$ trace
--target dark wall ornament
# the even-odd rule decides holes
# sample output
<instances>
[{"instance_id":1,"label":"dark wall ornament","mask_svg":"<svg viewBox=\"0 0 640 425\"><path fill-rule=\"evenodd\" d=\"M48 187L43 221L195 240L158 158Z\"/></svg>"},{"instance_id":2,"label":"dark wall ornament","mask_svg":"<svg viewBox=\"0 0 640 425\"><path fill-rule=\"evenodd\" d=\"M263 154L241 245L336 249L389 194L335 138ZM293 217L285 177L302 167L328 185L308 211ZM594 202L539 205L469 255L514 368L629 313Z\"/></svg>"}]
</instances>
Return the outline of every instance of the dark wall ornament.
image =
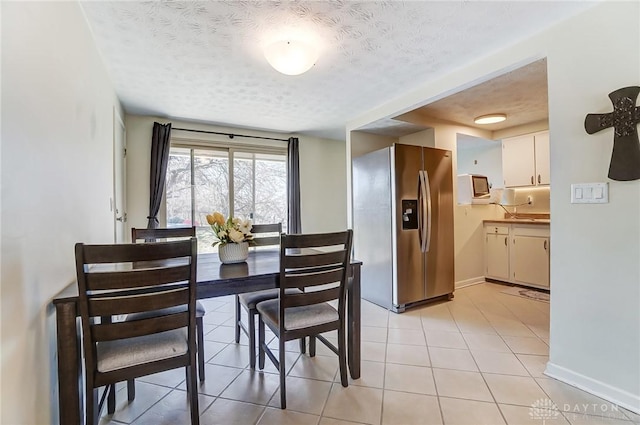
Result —
<instances>
[{"instance_id":1,"label":"dark wall ornament","mask_svg":"<svg viewBox=\"0 0 640 425\"><path fill-rule=\"evenodd\" d=\"M636 102L640 89L639 85L619 89L609 94L614 109L612 113L600 114L588 114L585 119L585 129L588 134L593 134L610 127L614 127L614 145L608 175L612 180L627 181L640 179L640 142L638 137L637 126L640 121L640 107L636 106Z\"/></svg>"}]
</instances>

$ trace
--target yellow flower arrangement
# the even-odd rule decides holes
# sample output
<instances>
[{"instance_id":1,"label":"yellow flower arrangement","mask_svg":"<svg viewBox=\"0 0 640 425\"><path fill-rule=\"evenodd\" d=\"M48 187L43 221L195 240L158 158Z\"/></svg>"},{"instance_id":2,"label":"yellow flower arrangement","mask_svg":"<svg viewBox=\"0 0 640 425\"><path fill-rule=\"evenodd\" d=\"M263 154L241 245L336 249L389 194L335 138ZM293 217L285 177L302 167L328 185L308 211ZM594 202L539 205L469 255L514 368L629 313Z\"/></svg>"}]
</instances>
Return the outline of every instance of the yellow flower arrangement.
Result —
<instances>
[{"instance_id":1,"label":"yellow flower arrangement","mask_svg":"<svg viewBox=\"0 0 640 425\"><path fill-rule=\"evenodd\" d=\"M230 215L226 220L224 215L218 212L213 212L215 213L206 216L207 221L214 232L214 234L218 241L213 243L212 246L219 244L223 245L229 243L239 243L252 240L254 236L250 233L252 226L251 220L243 220L239 218L232 218Z\"/></svg>"}]
</instances>

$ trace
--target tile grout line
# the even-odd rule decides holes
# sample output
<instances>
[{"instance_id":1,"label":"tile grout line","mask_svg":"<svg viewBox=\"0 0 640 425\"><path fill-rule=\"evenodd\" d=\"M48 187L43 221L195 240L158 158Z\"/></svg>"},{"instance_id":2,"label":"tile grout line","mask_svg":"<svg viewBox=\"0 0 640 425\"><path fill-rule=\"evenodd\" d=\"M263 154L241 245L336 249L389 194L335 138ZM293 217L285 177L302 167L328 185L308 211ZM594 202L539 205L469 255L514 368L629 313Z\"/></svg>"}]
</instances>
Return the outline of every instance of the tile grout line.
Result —
<instances>
[{"instance_id":1,"label":"tile grout line","mask_svg":"<svg viewBox=\"0 0 640 425\"><path fill-rule=\"evenodd\" d=\"M436 399L438 406L440 414L440 418L443 425L446 425L444 415L440 398L438 390L438 387L433 370L433 364L432 360L429 346L429 342L425 333L424 323L422 320L422 314L420 317L420 323L423 335L427 349L427 354L429 362L434 388L436 395ZM447 311L449 310L447 306Z\"/></svg>"},{"instance_id":2,"label":"tile grout line","mask_svg":"<svg viewBox=\"0 0 640 425\"><path fill-rule=\"evenodd\" d=\"M507 347L510 351L512 355L516 358L518 362L523 368L527 373L529 377L535 380L531 373L521 360L509 345L501 334L497 330L494 326L488 319L482 309L481 310L470 296L469 298L471 302L489 324L493 328L497 335ZM524 324L520 319L516 317L520 322ZM475 358L472 352L471 354L475 361ZM471 348L469 348L470 352L471 352ZM464 339L464 334L463 337Z\"/></svg>"},{"instance_id":3,"label":"tile grout line","mask_svg":"<svg viewBox=\"0 0 640 425\"><path fill-rule=\"evenodd\" d=\"M379 424L382 425L384 417L384 405L386 389L386 382L387 362L389 338L390 311L388 309L386 313L387 319L386 338L384 354L383 370L382 383L382 390L380 410L380 415Z\"/></svg>"},{"instance_id":4,"label":"tile grout line","mask_svg":"<svg viewBox=\"0 0 640 425\"><path fill-rule=\"evenodd\" d=\"M504 302L498 297L496 297L497 302L502 305L513 315L531 331L534 335L548 346L550 345L545 341L532 329L531 329L530 325L523 320L517 315L515 313L509 304ZM530 301L535 302L537 302L535 300L525 300L528 304ZM534 307L535 310L539 310L538 309ZM534 306L536 305L534 304L530 304Z\"/></svg>"},{"instance_id":5,"label":"tile grout line","mask_svg":"<svg viewBox=\"0 0 640 425\"><path fill-rule=\"evenodd\" d=\"M495 405L505 424L508 424L508 421L499 405L491 388L486 380L486 378L482 372L476 359L472 352L470 347L467 341L464 337L464 334L460 328L460 332L464 341L468 348L468 350L479 372L481 377L493 400ZM475 308L479 310L477 306L470 297L468 297L471 302ZM491 323L487 320L483 313L481 312L482 315L492 327ZM457 322L451 313L453 319L457 327Z\"/></svg>"}]
</instances>

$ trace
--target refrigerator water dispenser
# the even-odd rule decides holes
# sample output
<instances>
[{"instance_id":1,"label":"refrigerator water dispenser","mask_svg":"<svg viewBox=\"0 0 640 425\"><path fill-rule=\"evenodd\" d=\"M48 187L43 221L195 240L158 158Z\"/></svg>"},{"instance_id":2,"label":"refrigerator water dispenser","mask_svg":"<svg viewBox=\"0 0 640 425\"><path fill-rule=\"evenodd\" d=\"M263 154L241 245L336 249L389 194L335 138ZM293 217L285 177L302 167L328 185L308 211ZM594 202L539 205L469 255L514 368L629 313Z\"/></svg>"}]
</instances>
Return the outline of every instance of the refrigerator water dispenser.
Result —
<instances>
[{"instance_id":1,"label":"refrigerator water dispenser","mask_svg":"<svg viewBox=\"0 0 640 425\"><path fill-rule=\"evenodd\" d=\"M402 230L418 230L418 218L417 209L418 203L417 199L412 199L410 200L402 200Z\"/></svg>"}]
</instances>

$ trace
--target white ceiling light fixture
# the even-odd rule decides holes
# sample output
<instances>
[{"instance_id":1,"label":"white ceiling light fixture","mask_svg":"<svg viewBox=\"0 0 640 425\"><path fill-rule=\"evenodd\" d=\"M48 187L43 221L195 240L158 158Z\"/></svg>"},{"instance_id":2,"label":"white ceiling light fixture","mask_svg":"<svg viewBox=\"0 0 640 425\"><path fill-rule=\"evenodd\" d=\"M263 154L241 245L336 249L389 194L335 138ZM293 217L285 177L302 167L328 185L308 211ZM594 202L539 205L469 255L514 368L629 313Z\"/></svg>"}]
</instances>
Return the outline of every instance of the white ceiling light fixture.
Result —
<instances>
[{"instance_id":1,"label":"white ceiling light fixture","mask_svg":"<svg viewBox=\"0 0 640 425\"><path fill-rule=\"evenodd\" d=\"M480 116L475 118L474 121L477 124L492 124L502 122L506 120L506 114L500 113L494 113L496 114L492 114Z\"/></svg>"},{"instance_id":2,"label":"white ceiling light fixture","mask_svg":"<svg viewBox=\"0 0 640 425\"><path fill-rule=\"evenodd\" d=\"M290 75L299 75L309 70L315 63L318 58L318 52L314 47L301 41L287 40L283 40L274 42L266 47L264 53L267 60L272 67L283 74Z\"/></svg>"}]
</instances>

